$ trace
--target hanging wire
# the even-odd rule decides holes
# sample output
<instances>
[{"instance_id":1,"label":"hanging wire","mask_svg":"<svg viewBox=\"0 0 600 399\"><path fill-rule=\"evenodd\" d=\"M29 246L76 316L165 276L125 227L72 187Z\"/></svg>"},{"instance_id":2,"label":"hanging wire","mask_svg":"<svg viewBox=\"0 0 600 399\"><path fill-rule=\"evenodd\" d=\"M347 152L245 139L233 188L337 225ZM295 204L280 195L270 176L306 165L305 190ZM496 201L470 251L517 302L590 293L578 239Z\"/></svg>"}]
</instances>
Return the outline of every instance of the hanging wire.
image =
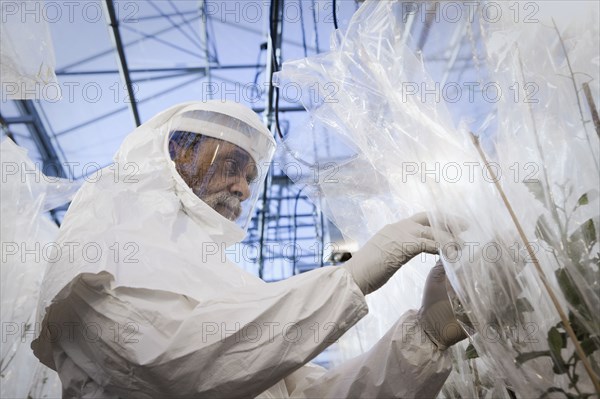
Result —
<instances>
[{"instance_id":1,"label":"hanging wire","mask_svg":"<svg viewBox=\"0 0 600 399\"><path fill-rule=\"evenodd\" d=\"M207 47L209 47L209 57L210 55L210 48L212 48L213 55L213 59L208 59L207 62L213 62L220 65L216 43L216 40L211 39L217 37L214 30L213 20L210 14L207 13L207 4L208 3L204 2L204 8L203 12L205 13L206 17L206 23L207 27L206 32Z\"/></svg>"},{"instance_id":2,"label":"hanging wire","mask_svg":"<svg viewBox=\"0 0 600 399\"><path fill-rule=\"evenodd\" d=\"M336 0L332 0L333 14L333 21L334 27L337 31L338 27L337 15L336 6Z\"/></svg>"},{"instance_id":3,"label":"hanging wire","mask_svg":"<svg viewBox=\"0 0 600 399\"><path fill-rule=\"evenodd\" d=\"M270 33L271 47L272 49L271 54L273 69L272 73L270 77L270 85L274 88L275 104L274 110L275 118L276 131L279 138L283 140L283 136L281 132L280 124L279 119L279 88L273 85L272 77L273 73L277 72L281 69L278 64L276 53L275 51L276 47L276 40L275 40L277 32L276 31L277 22L275 18L273 18L274 14L273 12L274 2L271 2L270 9L270 14L272 17L270 23Z\"/></svg>"},{"instance_id":4,"label":"hanging wire","mask_svg":"<svg viewBox=\"0 0 600 399\"><path fill-rule=\"evenodd\" d=\"M304 23L303 13L302 2L298 0L300 16L301 29L302 35L302 39L304 54L305 57L308 57L307 45L306 40L306 33Z\"/></svg>"},{"instance_id":5,"label":"hanging wire","mask_svg":"<svg viewBox=\"0 0 600 399\"><path fill-rule=\"evenodd\" d=\"M169 23L186 38L188 39L190 43L200 50L204 50L199 42L192 37L188 32L183 29L184 25L179 23L174 20L162 10L153 2L147 2L156 12L164 18L166 18ZM171 3L177 13L178 9Z\"/></svg>"},{"instance_id":6,"label":"hanging wire","mask_svg":"<svg viewBox=\"0 0 600 399\"><path fill-rule=\"evenodd\" d=\"M260 47L257 59L254 80L252 88L252 92L258 97L255 98L260 98L261 92L260 88L259 90L258 80L263 70L266 69L266 65L263 69L260 65L260 61L262 57L262 54L265 49L262 45L267 43L263 43Z\"/></svg>"},{"instance_id":7,"label":"hanging wire","mask_svg":"<svg viewBox=\"0 0 600 399\"><path fill-rule=\"evenodd\" d=\"M324 215L321 209L317 209L320 215L321 241L320 262L320 267L324 267L324 243L325 245L324 238L325 231L324 222Z\"/></svg>"},{"instance_id":8,"label":"hanging wire","mask_svg":"<svg viewBox=\"0 0 600 399\"><path fill-rule=\"evenodd\" d=\"M304 185L298 192L295 198L294 206L293 219L293 249L292 260L293 262L292 275L296 275L297 270L296 269L297 260L296 257L297 233L297 210L299 199L305 187Z\"/></svg>"},{"instance_id":9,"label":"hanging wire","mask_svg":"<svg viewBox=\"0 0 600 399\"><path fill-rule=\"evenodd\" d=\"M315 0L312 0L313 22L314 26L315 38L315 46L317 54L320 53L319 44L319 40L317 22L317 11L316 7Z\"/></svg>"},{"instance_id":10,"label":"hanging wire","mask_svg":"<svg viewBox=\"0 0 600 399\"><path fill-rule=\"evenodd\" d=\"M172 0L168 0L168 1L171 6L171 7L179 17L181 17L182 21L186 20L185 19L185 16L179 9ZM203 41L202 40L196 29L195 29L190 25L188 23L187 27L188 27L190 32L195 36L199 44Z\"/></svg>"}]
</instances>

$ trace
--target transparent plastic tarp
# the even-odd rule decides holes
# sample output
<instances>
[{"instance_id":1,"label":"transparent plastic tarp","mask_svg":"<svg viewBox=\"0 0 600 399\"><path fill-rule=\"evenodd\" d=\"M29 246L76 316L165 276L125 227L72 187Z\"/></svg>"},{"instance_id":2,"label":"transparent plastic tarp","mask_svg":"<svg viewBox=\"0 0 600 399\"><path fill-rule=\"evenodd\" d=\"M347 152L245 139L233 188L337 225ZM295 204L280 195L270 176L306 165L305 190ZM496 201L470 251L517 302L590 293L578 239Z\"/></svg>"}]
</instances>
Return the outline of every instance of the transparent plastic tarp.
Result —
<instances>
[{"instance_id":1,"label":"transparent plastic tarp","mask_svg":"<svg viewBox=\"0 0 600 399\"><path fill-rule=\"evenodd\" d=\"M43 1L29 1L4 1L0 3L2 18L0 29L0 79L3 101L21 99L43 99L47 94L60 99L60 90L55 73L55 57L48 22L57 16L48 15L49 9L56 13L56 7L46 7ZM47 89L48 84L53 86L51 90Z\"/></svg>"},{"instance_id":2,"label":"transparent plastic tarp","mask_svg":"<svg viewBox=\"0 0 600 399\"><path fill-rule=\"evenodd\" d=\"M47 211L68 202L73 196L79 185L73 182L45 175L27 155L27 151L17 145L9 139L4 139L0 145L2 172L1 197L1 225L2 257L0 282L1 286L1 303L0 312L2 323L2 341L0 357L1 371L0 378L1 398L22 398L61 397L61 386L56 373L41 364L33 354L30 344L35 334L36 310L41 282L48 262L53 256L54 239L58 232L58 226L46 215Z\"/></svg>"},{"instance_id":3,"label":"transparent plastic tarp","mask_svg":"<svg viewBox=\"0 0 600 399\"><path fill-rule=\"evenodd\" d=\"M307 187L307 192L346 236L362 243L385 224L422 210L429 212L434 226L451 225L457 216L470 226L453 241L440 243L445 269L458 298L452 299L472 338L454 347L455 368L442 393L446 397L525 397L583 395L598 392L597 376L600 371L600 267L598 259L599 208L598 127L592 122L591 103L599 100L598 4L583 2L575 13L566 2L537 2L537 23L515 18L510 3L493 2L500 10L500 18L477 18L472 22L480 27L484 60L473 63L478 76L490 76L490 84L500 95L478 93L489 113L480 129L471 133L464 122L456 126L442 97L414 95L414 86L436 87L427 72L428 64L405 44L403 3L366 1L356 13L343 34L337 33L329 53L284 64L278 77L280 88L293 82L303 88L302 102L312 116L315 142L323 148L346 148L344 156L338 157L336 178L294 179ZM413 266L414 262L433 264L420 256L386 285L377 299L369 298L370 310L377 309L375 318L358 324L355 331L342 339L342 351L349 355L368 348L407 306L418 307L417 290L407 284L411 279L422 287L426 266ZM314 171L331 159L326 150L315 160L305 132L290 132L283 147L289 159L308 159Z\"/></svg>"}]
</instances>

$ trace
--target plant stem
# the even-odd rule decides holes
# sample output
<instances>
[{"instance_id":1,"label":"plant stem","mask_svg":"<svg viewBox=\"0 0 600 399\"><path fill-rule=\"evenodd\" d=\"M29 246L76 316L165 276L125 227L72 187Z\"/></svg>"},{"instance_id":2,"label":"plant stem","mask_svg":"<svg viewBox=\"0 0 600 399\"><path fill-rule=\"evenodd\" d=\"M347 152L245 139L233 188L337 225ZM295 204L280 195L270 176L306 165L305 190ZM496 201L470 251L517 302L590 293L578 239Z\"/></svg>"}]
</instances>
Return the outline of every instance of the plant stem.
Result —
<instances>
[{"instance_id":1,"label":"plant stem","mask_svg":"<svg viewBox=\"0 0 600 399\"><path fill-rule=\"evenodd\" d=\"M592 157L594 161L597 171L600 171L600 166L599 168L598 162L592 149L592 145L588 134L582 107L578 92L573 70L570 61L565 45L559 30L553 18L552 20L553 24L563 51L571 76L570 80L571 80L577 101L577 103L586 138L590 147L590 151L592 151Z\"/></svg>"},{"instance_id":2,"label":"plant stem","mask_svg":"<svg viewBox=\"0 0 600 399\"><path fill-rule=\"evenodd\" d=\"M595 129L600 139L600 118L594 102L590 88L587 82L582 85L585 96L592 116L592 120L594 124Z\"/></svg>"},{"instance_id":3,"label":"plant stem","mask_svg":"<svg viewBox=\"0 0 600 399\"><path fill-rule=\"evenodd\" d=\"M540 140L536 122L531 103L527 102L527 107L531 122L534 136L543 173L543 181L547 195L545 195L547 209L548 209L557 224L564 248L567 248L568 244L566 240L566 232L562 225L559 214L556 209L557 207L554 198L553 192L548 179L548 172L546 166L546 162ZM524 88L526 83L525 78L525 73L522 60L520 54L520 50L517 45L517 57L519 64L519 68L521 73L522 87Z\"/></svg>"},{"instance_id":4,"label":"plant stem","mask_svg":"<svg viewBox=\"0 0 600 399\"><path fill-rule=\"evenodd\" d=\"M575 382L574 379L575 371L576 361L572 367L567 366L567 375L571 384L579 396L581 396L581 393L577 386L576 380ZM572 369L573 373L573 375L571 375L570 369Z\"/></svg>"},{"instance_id":5,"label":"plant stem","mask_svg":"<svg viewBox=\"0 0 600 399\"><path fill-rule=\"evenodd\" d=\"M473 142L479 154L483 161L486 168L492 177L495 185L498 191L524 244L535 267L539 277L551 300L557 311L565 329L573 342L577 354L596 389L597 392L600 396L600 384L599 379L592 368L569 322L568 318L544 273L537 257L531 246L527 245L529 242L521 225L493 170L489 166L487 159L479 143L478 137L471 133Z\"/></svg>"}]
</instances>

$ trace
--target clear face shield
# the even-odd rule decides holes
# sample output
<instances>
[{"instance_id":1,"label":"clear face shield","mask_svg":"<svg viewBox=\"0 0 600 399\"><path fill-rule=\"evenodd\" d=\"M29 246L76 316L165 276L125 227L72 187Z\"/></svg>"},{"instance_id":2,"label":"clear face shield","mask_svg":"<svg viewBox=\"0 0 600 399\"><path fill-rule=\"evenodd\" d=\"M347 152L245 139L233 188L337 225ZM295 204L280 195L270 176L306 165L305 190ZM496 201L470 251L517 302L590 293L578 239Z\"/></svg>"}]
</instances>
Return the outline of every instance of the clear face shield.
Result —
<instances>
[{"instance_id":1,"label":"clear face shield","mask_svg":"<svg viewBox=\"0 0 600 399\"><path fill-rule=\"evenodd\" d=\"M169 125L169 153L181 177L197 196L222 216L236 223L245 231L250 222L256 202L262 189L275 148L274 140L265 128L261 131L241 120L229 115L210 111L189 111L172 119Z\"/></svg>"}]
</instances>

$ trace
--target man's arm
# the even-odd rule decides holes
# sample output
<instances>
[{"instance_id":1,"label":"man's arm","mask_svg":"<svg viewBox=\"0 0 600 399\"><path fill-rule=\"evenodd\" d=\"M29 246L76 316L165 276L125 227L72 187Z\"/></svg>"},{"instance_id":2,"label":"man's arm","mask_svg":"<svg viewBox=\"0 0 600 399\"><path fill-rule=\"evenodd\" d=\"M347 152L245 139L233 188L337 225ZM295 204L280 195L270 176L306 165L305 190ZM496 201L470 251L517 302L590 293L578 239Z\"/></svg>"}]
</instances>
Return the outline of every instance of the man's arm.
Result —
<instances>
[{"instance_id":1,"label":"man's arm","mask_svg":"<svg viewBox=\"0 0 600 399\"><path fill-rule=\"evenodd\" d=\"M87 282L81 280L75 284L71 295L59 305L51 308L48 318L49 324L74 326L68 334L62 334L54 344L56 356L65 354L107 392L129 398L135 392L136 397L253 397L266 390L313 358L367 313L364 297L348 272L341 268L330 267L312 271L278 283L264 284L249 291L239 290L236 298L221 297L202 304L181 295L168 292L123 287L112 290L89 277Z\"/></svg>"},{"instance_id":2,"label":"man's arm","mask_svg":"<svg viewBox=\"0 0 600 399\"><path fill-rule=\"evenodd\" d=\"M349 398L353 397L370 398L434 398L439 393L451 370L451 359L446 349L467 336L455 317L448 297L446 277L442 263L438 263L428 274L420 311L407 311L371 350L329 371L317 367L303 368L286 378L286 384L291 397L305 398L316 397Z\"/></svg>"},{"instance_id":3,"label":"man's arm","mask_svg":"<svg viewBox=\"0 0 600 399\"><path fill-rule=\"evenodd\" d=\"M302 368L285 379L291 398L435 398L441 389L451 370L451 359L449 353L438 349L426 335L418 319L417 312L413 310L405 313L383 337L368 351L328 371L314 366Z\"/></svg>"}]
</instances>

